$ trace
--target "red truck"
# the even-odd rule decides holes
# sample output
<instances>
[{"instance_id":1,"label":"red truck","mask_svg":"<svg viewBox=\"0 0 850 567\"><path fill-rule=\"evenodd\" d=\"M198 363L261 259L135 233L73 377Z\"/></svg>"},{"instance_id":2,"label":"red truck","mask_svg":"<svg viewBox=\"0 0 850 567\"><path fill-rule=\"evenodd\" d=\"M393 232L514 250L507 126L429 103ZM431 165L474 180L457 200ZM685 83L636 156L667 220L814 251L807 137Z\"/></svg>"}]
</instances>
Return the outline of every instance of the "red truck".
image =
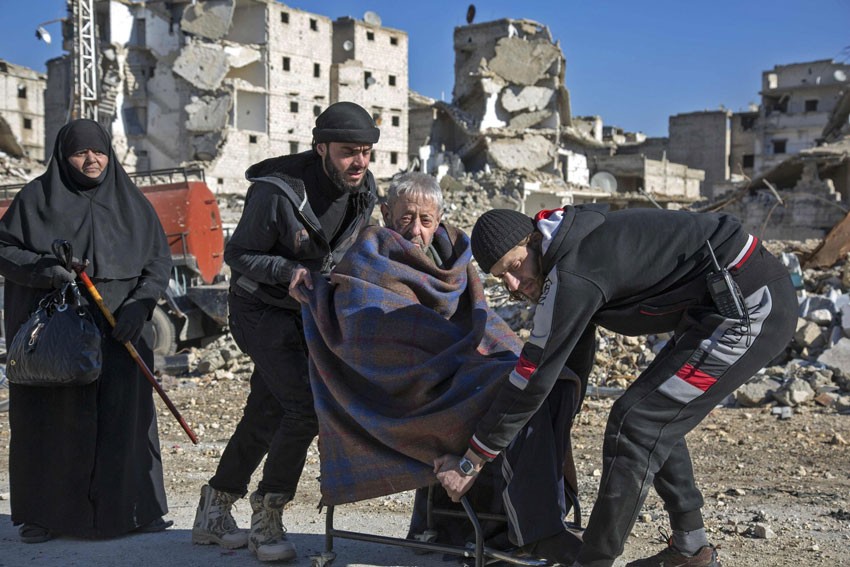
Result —
<instances>
[{"instance_id":1,"label":"red truck","mask_svg":"<svg viewBox=\"0 0 850 567\"><path fill-rule=\"evenodd\" d=\"M162 356L174 354L178 348L189 346L203 346L225 333L227 324L227 278L222 273L225 236L217 201L205 182L203 169L177 168L173 169L131 173L131 177L154 206L168 239L172 255L173 267L166 295L153 312L152 319L155 332L155 353ZM14 191L24 185L0 186L0 218L10 204ZM0 287L0 309L2 309L2 287Z\"/></svg>"}]
</instances>

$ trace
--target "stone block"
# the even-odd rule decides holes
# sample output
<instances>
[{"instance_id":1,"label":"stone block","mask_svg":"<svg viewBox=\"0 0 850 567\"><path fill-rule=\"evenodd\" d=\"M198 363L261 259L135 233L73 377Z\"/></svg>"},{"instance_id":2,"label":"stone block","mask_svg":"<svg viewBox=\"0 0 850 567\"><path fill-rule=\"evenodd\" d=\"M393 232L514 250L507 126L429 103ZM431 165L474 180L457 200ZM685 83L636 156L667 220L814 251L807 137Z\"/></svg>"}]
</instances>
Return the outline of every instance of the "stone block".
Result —
<instances>
[{"instance_id":1,"label":"stone block","mask_svg":"<svg viewBox=\"0 0 850 567\"><path fill-rule=\"evenodd\" d=\"M738 404L747 407L757 407L772 400L773 393L779 390L782 385L780 381L771 377L761 376L757 376L737 389L734 394L735 399Z\"/></svg>"},{"instance_id":2,"label":"stone block","mask_svg":"<svg viewBox=\"0 0 850 567\"><path fill-rule=\"evenodd\" d=\"M843 369L850 369L850 338L842 338L836 343L818 357L817 361L822 364L830 368L840 371Z\"/></svg>"},{"instance_id":3,"label":"stone block","mask_svg":"<svg viewBox=\"0 0 850 567\"><path fill-rule=\"evenodd\" d=\"M813 399L815 395L815 391L807 381L797 378L793 378L788 381L777 391L773 393L773 398L779 403L783 405L792 407L801 405Z\"/></svg>"},{"instance_id":4,"label":"stone block","mask_svg":"<svg viewBox=\"0 0 850 567\"><path fill-rule=\"evenodd\" d=\"M810 350L820 348L826 344L826 336L818 324L806 320L802 325L798 320L798 328L794 336L794 340L797 344Z\"/></svg>"}]
</instances>

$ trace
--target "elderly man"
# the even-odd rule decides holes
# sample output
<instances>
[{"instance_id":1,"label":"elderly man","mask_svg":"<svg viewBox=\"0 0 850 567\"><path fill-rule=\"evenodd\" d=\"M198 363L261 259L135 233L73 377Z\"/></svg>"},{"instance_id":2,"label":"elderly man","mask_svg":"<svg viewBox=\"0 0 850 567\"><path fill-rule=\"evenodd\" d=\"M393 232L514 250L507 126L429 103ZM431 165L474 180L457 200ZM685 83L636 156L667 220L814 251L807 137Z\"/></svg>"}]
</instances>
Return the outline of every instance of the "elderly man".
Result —
<instances>
[{"instance_id":1,"label":"elderly man","mask_svg":"<svg viewBox=\"0 0 850 567\"><path fill-rule=\"evenodd\" d=\"M490 405L493 393L509 373L519 347L519 339L487 305L472 259L468 236L441 220L443 197L435 178L421 173L407 173L393 180L381 210L388 229L367 228L331 275L331 285L319 281L313 293L305 289L305 333L311 355L311 376L320 424L323 503L339 504L433 484L444 447L463 447L477 417ZM568 370L553 395L535 416L523 437L512 444L494 477L498 486L495 498L481 498L487 510L507 513L509 519L508 536L514 545L523 546L533 554L555 560L564 559L563 549L577 549L578 539L565 529L566 504L562 468L569 441L569 428L581 397L577 377Z\"/></svg>"}]
</instances>

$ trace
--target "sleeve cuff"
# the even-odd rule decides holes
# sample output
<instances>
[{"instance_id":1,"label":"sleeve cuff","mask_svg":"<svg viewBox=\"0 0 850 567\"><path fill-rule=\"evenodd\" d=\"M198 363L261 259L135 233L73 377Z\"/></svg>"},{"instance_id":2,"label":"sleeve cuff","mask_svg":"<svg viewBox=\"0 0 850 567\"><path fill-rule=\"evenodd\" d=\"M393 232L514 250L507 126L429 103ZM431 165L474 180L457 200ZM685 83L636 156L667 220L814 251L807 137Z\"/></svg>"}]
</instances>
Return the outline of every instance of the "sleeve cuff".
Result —
<instances>
[{"instance_id":1,"label":"sleeve cuff","mask_svg":"<svg viewBox=\"0 0 850 567\"><path fill-rule=\"evenodd\" d=\"M468 446L471 451L483 459L487 462L491 462L493 460L499 455L500 451L490 448L479 440L474 434L473 436L469 441Z\"/></svg>"}]
</instances>

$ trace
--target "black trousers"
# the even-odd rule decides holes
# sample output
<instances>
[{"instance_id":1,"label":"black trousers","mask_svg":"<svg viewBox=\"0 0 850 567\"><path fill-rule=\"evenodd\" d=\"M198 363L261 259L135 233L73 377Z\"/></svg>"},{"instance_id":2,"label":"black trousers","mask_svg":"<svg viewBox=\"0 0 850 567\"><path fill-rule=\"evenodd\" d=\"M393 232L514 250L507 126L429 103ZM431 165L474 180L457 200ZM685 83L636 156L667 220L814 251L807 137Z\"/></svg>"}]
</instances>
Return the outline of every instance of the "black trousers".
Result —
<instances>
[{"instance_id":1,"label":"black trousers","mask_svg":"<svg viewBox=\"0 0 850 567\"><path fill-rule=\"evenodd\" d=\"M484 521L482 525L487 545L499 549L526 545L563 532L565 528L564 519L570 511L572 504L565 496L564 466L565 456L570 450L570 433L572 421L579 408L581 393L578 383L571 380L558 380L544 403L506 449L491 463L486 465L467 496L475 512L504 515L508 522ZM474 540L474 533L465 517L459 518L435 517L435 528L438 533L437 541L454 545L462 545ZM408 538L426 530L427 489L417 489ZM452 503L443 489L437 485L434 500L435 507L461 509L459 504Z\"/></svg>"},{"instance_id":2,"label":"black trousers","mask_svg":"<svg viewBox=\"0 0 850 567\"><path fill-rule=\"evenodd\" d=\"M673 529L690 531L704 527L701 511L703 498L696 486L685 437L720 402L783 351L794 332L797 319L797 300L791 281L786 276L747 294L746 300L750 322L725 319L711 307L703 306L689 309L674 336L653 362L614 404L606 428L603 446L603 469L598 496L583 537L584 543L577 561L584 567L611 566L620 553L652 485L664 502Z\"/></svg>"},{"instance_id":3,"label":"black trousers","mask_svg":"<svg viewBox=\"0 0 850 567\"><path fill-rule=\"evenodd\" d=\"M293 498L306 460L308 447L319 431L309 382L308 359L300 313L267 305L255 300L230 293L229 300L231 333L240 349L251 357L255 368L250 380L250 391L241 419L227 445L209 485L217 490L245 495L252 475L265 455L266 459L258 489L259 493L283 493Z\"/></svg>"}]
</instances>

